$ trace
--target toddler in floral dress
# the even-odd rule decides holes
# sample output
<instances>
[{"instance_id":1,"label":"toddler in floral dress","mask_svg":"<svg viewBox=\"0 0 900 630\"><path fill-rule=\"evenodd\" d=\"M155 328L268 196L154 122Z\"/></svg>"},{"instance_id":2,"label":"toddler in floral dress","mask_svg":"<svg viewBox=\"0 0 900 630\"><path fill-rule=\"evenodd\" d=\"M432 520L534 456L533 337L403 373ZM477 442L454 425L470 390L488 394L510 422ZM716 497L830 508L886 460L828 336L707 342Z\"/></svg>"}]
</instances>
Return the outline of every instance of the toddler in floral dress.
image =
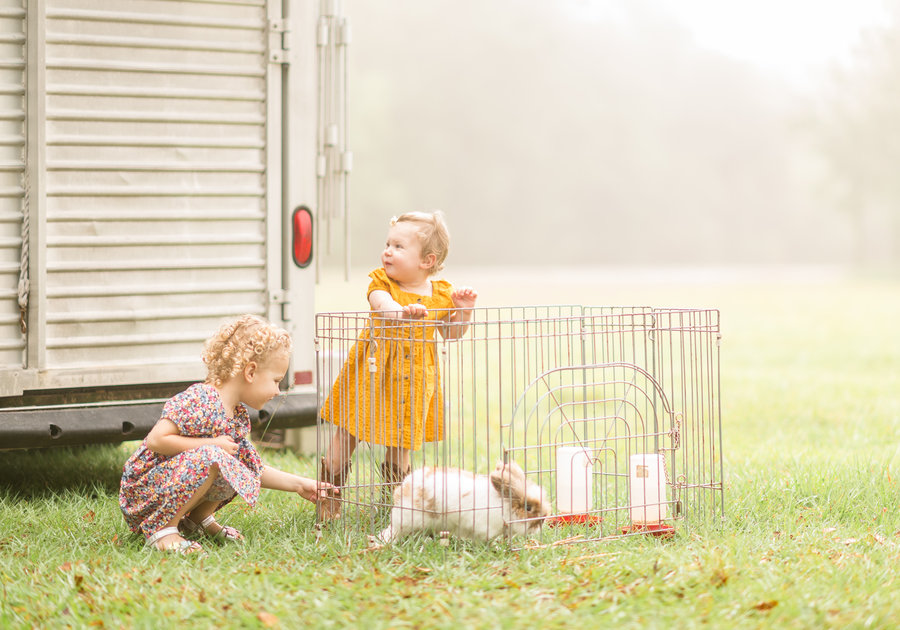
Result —
<instances>
[{"instance_id":1,"label":"toddler in floral dress","mask_svg":"<svg viewBox=\"0 0 900 630\"><path fill-rule=\"evenodd\" d=\"M279 385L288 370L292 342L287 332L256 316L246 315L221 327L206 343L202 358L208 369L207 381L193 385L166 402L160 419L125 465L120 486L119 505L132 532L141 532L151 547L183 553L201 551L199 543L185 540L182 535L198 531L223 540L243 540L240 531L215 522L214 513L238 495L252 506L256 503L261 487L294 492L314 503L329 485L310 479L277 470L265 465L249 439L250 421L244 404L258 410L280 392Z\"/></svg>"}]
</instances>

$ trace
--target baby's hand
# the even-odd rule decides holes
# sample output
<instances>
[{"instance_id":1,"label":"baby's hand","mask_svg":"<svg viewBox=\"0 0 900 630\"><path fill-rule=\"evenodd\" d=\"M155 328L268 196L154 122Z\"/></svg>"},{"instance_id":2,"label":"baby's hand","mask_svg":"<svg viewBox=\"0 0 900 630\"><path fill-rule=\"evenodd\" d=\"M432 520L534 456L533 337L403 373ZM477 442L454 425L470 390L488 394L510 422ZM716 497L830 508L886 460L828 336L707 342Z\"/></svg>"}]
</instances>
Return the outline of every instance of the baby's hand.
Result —
<instances>
[{"instance_id":1,"label":"baby's hand","mask_svg":"<svg viewBox=\"0 0 900 630\"><path fill-rule=\"evenodd\" d=\"M220 447L227 453L232 456L236 454L238 450L238 445L229 435L221 435L212 439L212 444Z\"/></svg>"},{"instance_id":2,"label":"baby's hand","mask_svg":"<svg viewBox=\"0 0 900 630\"><path fill-rule=\"evenodd\" d=\"M451 298L455 307L460 308L470 308L474 307L478 294L472 287L463 287L451 293Z\"/></svg>"},{"instance_id":3,"label":"baby's hand","mask_svg":"<svg viewBox=\"0 0 900 630\"><path fill-rule=\"evenodd\" d=\"M410 319L421 319L427 316L427 309L424 305L416 303L403 306L403 311L406 317Z\"/></svg>"}]
</instances>

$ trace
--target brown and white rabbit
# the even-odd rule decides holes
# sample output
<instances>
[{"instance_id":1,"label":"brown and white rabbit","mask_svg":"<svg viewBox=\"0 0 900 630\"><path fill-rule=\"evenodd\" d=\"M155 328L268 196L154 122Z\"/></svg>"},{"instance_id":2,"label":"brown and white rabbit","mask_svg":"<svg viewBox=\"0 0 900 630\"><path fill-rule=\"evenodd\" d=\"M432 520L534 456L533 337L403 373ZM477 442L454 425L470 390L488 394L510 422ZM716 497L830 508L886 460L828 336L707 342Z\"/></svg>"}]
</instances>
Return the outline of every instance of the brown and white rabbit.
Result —
<instances>
[{"instance_id":1,"label":"brown and white rabbit","mask_svg":"<svg viewBox=\"0 0 900 630\"><path fill-rule=\"evenodd\" d=\"M542 522L550 513L550 505L545 492L540 486L527 480L524 471L514 462L505 465L500 461L490 475L476 475L468 471L452 468L421 468L414 471L395 489L390 524L379 536L382 541L390 543L414 531L446 531L457 536L479 541L488 541L502 534L524 535L540 527Z\"/></svg>"}]
</instances>

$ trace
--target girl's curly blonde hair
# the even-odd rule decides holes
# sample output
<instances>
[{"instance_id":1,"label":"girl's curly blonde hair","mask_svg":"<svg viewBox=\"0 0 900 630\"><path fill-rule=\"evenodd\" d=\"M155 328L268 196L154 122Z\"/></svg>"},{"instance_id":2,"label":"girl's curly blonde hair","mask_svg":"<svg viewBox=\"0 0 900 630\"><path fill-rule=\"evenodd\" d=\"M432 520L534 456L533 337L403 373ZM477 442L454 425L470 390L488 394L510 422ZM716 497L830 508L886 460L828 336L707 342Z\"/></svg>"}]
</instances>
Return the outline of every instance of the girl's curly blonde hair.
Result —
<instances>
[{"instance_id":1,"label":"girl's curly blonde hair","mask_svg":"<svg viewBox=\"0 0 900 630\"><path fill-rule=\"evenodd\" d=\"M224 324L205 343L202 359L207 366L207 375L206 382L218 387L241 372L248 363L255 361L259 364L263 364L276 352L281 351L290 353L293 341L287 332L258 316L247 314L232 322Z\"/></svg>"}]
</instances>

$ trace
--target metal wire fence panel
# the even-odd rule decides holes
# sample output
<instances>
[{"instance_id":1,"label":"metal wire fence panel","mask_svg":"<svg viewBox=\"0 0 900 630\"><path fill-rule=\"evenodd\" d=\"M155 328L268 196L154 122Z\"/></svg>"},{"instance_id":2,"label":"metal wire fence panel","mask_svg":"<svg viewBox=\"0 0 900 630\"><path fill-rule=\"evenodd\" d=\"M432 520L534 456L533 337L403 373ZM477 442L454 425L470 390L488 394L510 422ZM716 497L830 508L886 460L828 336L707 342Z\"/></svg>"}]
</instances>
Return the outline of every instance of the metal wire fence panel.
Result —
<instances>
[{"instance_id":1,"label":"metal wire fence panel","mask_svg":"<svg viewBox=\"0 0 900 630\"><path fill-rule=\"evenodd\" d=\"M712 310L563 306L473 308L463 335L440 312L430 321L403 320L384 313L324 313L317 316L317 369L320 410L318 449L323 462L319 477L340 486L340 496L318 507L324 536L350 546L393 541L416 531L480 540L502 539L512 548L591 541L649 532L668 534L679 524L724 514L719 391L719 312Z\"/></svg>"}]
</instances>

